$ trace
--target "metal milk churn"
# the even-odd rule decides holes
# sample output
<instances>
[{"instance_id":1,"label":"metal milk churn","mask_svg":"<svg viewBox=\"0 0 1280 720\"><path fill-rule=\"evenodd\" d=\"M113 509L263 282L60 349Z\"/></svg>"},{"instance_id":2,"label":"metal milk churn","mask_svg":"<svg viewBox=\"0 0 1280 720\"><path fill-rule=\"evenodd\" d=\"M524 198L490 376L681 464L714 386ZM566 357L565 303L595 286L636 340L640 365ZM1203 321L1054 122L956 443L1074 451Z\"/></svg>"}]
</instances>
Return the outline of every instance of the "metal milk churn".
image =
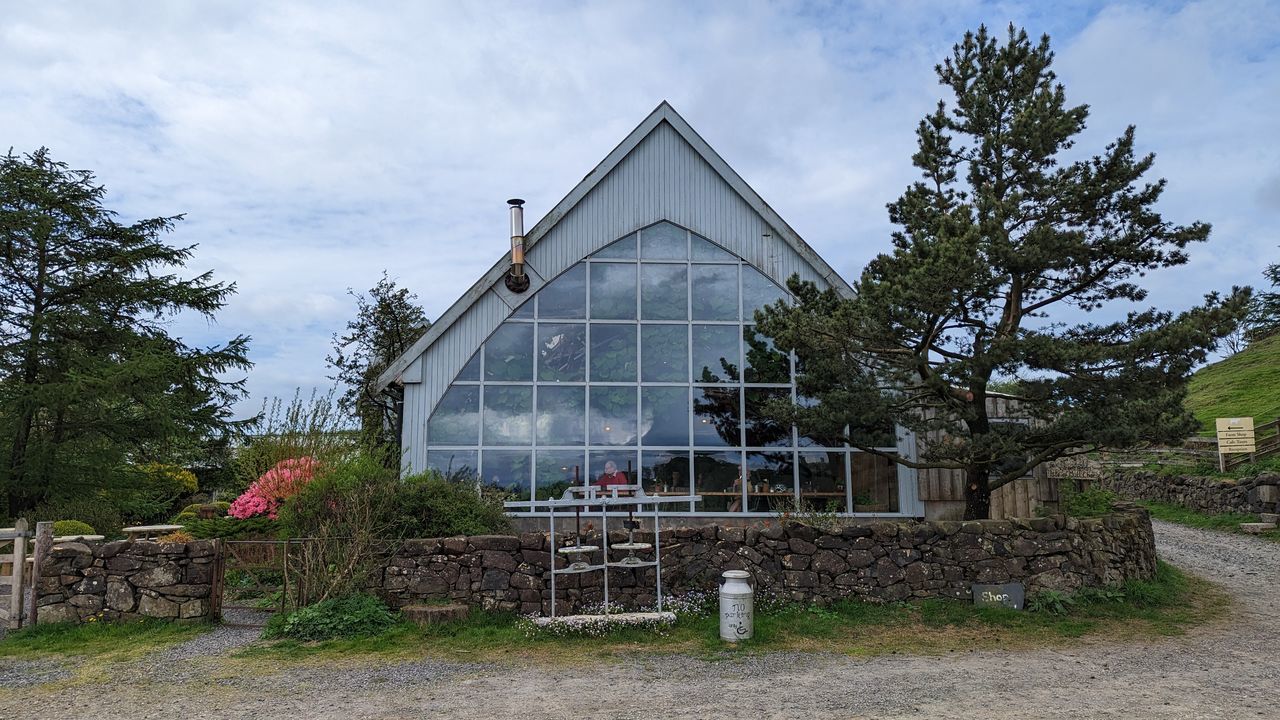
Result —
<instances>
[{"instance_id":1,"label":"metal milk churn","mask_svg":"<svg viewBox=\"0 0 1280 720\"><path fill-rule=\"evenodd\" d=\"M735 642L751 638L753 634L753 609L754 591L749 581L751 575L745 570L730 570L723 573L720 585L720 636L724 641Z\"/></svg>"}]
</instances>

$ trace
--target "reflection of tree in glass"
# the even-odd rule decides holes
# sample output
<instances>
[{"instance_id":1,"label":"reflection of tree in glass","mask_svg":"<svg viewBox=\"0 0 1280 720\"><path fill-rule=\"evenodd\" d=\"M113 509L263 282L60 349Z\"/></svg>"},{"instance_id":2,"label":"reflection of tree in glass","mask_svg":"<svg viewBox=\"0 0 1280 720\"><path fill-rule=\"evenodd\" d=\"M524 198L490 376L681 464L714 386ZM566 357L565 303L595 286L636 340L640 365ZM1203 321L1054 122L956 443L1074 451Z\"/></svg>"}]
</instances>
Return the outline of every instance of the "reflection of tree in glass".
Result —
<instances>
[{"instance_id":1,"label":"reflection of tree in glass","mask_svg":"<svg viewBox=\"0 0 1280 720\"><path fill-rule=\"evenodd\" d=\"M747 446L756 447L790 444L791 427L789 423L779 421L765 411L771 402L783 402L790 403L790 390L779 388L747 388L745 408L746 440Z\"/></svg>"},{"instance_id":2,"label":"reflection of tree in glass","mask_svg":"<svg viewBox=\"0 0 1280 720\"><path fill-rule=\"evenodd\" d=\"M757 332L754 326L743 326L743 337L747 345L744 372L745 382L768 383L786 383L790 381L790 361L787 354L777 350L774 346L772 340Z\"/></svg>"},{"instance_id":3,"label":"reflection of tree in glass","mask_svg":"<svg viewBox=\"0 0 1280 720\"><path fill-rule=\"evenodd\" d=\"M732 446L738 446L740 442L739 425L738 388L721 388L711 387L695 389L693 405L695 414L700 421L708 420L725 443Z\"/></svg>"}]
</instances>

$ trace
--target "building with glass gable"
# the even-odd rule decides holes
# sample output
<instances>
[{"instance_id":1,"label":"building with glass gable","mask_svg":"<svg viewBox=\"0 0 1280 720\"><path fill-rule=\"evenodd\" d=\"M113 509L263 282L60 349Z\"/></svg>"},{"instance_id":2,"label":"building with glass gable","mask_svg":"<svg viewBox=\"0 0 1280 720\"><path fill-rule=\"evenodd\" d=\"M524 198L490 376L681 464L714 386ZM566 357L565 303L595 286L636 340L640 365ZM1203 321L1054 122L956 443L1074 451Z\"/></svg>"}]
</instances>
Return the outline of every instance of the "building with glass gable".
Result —
<instances>
[{"instance_id":1,"label":"building with glass gable","mask_svg":"<svg viewBox=\"0 0 1280 720\"><path fill-rule=\"evenodd\" d=\"M754 310L788 297L784 283L791 274L848 293L850 288L667 104L663 103L526 235L524 268L530 286L516 293L504 281L512 262L505 256L431 327L425 336L387 370L381 382L403 388L402 470L407 474L430 468L471 474L523 497L559 496L569 483L642 482L650 493L701 494L704 502L688 509L689 516L767 517L796 504L848 514L924 516L914 471L877 456L844 447L839 439L808 437L761 415L761 404L774 397L796 398L793 360L754 330ZM914 437L885 433L884 451L914 453Z\"/></svg>"}]
</instances>

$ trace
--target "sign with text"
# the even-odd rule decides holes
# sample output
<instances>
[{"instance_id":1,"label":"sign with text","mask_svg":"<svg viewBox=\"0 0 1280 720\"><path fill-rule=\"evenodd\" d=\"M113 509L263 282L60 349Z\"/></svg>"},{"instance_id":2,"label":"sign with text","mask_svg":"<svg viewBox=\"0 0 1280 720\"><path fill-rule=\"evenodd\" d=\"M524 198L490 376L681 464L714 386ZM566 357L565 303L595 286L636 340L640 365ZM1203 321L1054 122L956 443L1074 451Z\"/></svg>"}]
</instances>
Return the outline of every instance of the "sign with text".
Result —
<instances>
[{"instance_id":1,"label":"sign with text","mask_svg":"<svg viewBox=\"0 0 1280 720\"><path fill-rule=\"evenodd\" d=\"M1242 418L1216 418L1216 426L1219 454L1238 453L1251 453L1256 452L1254 421L1252 417L1244 417Z\"/></svg>"},{"instance_id":2,"label":"sign with text","mask_svg":"<svg viewBox=\"0 0 1280 720\"><path fill-rule=\"evenodd\" d=\"M1025 598L1025 586L1021 583L1008 583L1006 584L972 584L972 595L975 606L986 606L1003 607L1018 610L1023 610Z\"/></svg>"}]
</instances>

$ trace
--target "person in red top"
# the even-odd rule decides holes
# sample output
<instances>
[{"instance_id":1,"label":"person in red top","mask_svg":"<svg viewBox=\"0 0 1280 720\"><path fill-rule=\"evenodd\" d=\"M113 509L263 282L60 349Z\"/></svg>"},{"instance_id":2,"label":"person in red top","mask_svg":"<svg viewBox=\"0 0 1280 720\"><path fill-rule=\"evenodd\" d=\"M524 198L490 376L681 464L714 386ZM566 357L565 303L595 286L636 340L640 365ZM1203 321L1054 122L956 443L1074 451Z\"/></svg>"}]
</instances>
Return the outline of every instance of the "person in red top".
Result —
<instances>
[{"instance_id":1,"label":"person in red top","mask_svg":"<svg viewBox=\"0 0 1280 720\"><path fill-rule=\"evenodd\" d=\"M605 489L613 486L629 484L627 476L625 472L619 470L615 462L611 460L605 462L604 471L593 485Z\"/></svg>"}]
</instances>

